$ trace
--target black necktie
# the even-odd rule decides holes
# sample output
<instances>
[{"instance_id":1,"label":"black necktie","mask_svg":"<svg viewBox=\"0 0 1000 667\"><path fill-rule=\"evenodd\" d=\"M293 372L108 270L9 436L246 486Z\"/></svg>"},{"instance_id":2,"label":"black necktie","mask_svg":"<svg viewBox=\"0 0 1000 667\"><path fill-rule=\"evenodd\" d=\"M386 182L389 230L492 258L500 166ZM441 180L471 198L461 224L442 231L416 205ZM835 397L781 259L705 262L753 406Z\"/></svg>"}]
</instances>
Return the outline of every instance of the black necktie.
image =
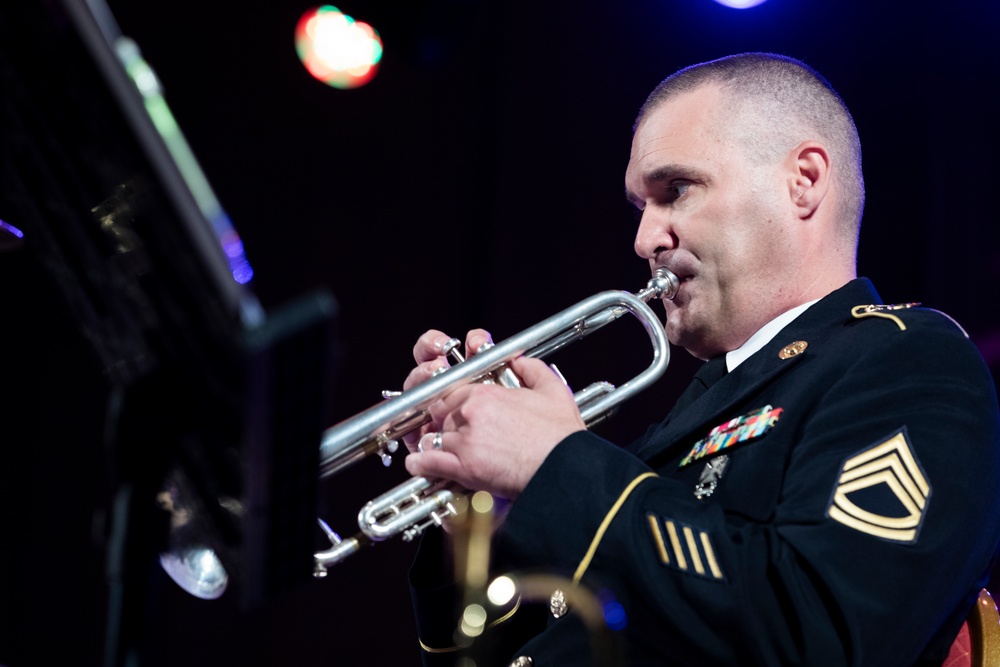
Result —
<instances>
[{"instance_id":1,"label":"black necktie","mask_svg":"<svg viewBox=\"0 0 1000 667\"><path fill-rule=\"evenodd\" d=\"M672 413L678 413L696 400L727 373L726 358L724 354L709 360L697 371L691 383L675 404Z\"/></svg>"},{"instance_id":2,"label":"black necktie","mask_svg":"<svg viewBox=\"0 0 1000 667\"><path fill-rule=\"evenodd\" d=\"M696 373L691 382L676 402L668 415L660 425L649 430L645 437L633 444L634 450L650 465L654 467L658 465L658 457L666 455L670 451L660 451L656 457L651 457L652 452L656 451L658 438L670 441L670 436L659 435L669 430L671 422L675 415L679 415L707 391L714 384L727 373L726 358L723 354L706 362Z\"/></svg>"},{"instance_id":3,"label":"black necktie","mask_svg":"<svg viewBox=\"0 0 1000 667\"><path fill-rule=\"evenodd\" d=\"M702 383L705 391L727 374L726 355L721 355L707 361L695 374L695 379Z\"/></svg>"}]
</instances>

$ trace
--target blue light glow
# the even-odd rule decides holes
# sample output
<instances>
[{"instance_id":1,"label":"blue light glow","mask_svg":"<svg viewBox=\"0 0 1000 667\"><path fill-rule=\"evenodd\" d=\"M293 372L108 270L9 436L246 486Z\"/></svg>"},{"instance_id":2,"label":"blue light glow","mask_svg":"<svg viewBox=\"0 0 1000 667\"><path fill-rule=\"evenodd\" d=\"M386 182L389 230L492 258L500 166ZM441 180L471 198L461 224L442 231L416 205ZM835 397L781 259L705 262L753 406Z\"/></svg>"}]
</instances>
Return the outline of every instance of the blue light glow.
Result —
<instances>
[{"instance_id":1,"label":"blue light glow","mask_svg":"<svg viewBox=\"0 0 1000 667\"><path fill-rule=\"evenodd\" d=\"M617 601L609 600L602 605L602 609L606 625L611 631L619 631L625 628L627 624L627 616L623 607Z\"/></svg>"},{"instance_id":2,"label":"blue light glow","mask_svg":"<svg viewBox=\"0 0 1000 667\"><path fill-rule=\"evenodd\" d=\"M761 4L767 0L714 0L718 3L731 8L740 9L747 9Z\"/></svg>"}]
</instances>

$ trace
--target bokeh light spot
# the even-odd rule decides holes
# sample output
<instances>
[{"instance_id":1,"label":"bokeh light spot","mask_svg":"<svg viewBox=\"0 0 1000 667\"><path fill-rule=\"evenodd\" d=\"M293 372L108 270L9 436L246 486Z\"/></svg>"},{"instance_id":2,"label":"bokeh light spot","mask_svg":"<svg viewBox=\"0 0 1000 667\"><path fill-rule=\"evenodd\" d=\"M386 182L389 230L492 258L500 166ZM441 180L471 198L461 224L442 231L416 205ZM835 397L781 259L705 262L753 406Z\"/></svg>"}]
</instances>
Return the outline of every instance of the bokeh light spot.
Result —
<instances>
[{"instance_id":1,"label":"bokeh light spot","mask_svg":"<svg viewBox=\"0 0 1000 667\"><path fill-rule=\"evenodd\" d=\"M299 20L295 33L296 52L311 75L330 86L341 89L357 88L366 84L376 75L382 55L382 42L377 32L370 25L355 20L329 4L307 11Z\"/></svg>"}]
</instances>

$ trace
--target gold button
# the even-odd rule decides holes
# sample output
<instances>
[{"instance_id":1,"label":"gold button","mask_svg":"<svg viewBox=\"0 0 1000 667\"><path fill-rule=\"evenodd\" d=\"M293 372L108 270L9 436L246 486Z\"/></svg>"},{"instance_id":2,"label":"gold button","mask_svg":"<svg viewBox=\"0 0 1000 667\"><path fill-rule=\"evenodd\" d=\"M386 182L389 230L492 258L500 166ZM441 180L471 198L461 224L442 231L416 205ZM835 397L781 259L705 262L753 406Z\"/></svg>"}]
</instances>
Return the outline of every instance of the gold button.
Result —
<instances>
[{"instance_id":1,"label":"gold button","mask_svg":"<svg viewBox=\"0 0 1000 667\"><path fill-rule=\"evenodd\" d=\"M796 341L782 348L778 355L780 359L788 359L796 356L802 353L808 347L808 342L799 340L801 341Z\"/></svg>"}]
</instances>

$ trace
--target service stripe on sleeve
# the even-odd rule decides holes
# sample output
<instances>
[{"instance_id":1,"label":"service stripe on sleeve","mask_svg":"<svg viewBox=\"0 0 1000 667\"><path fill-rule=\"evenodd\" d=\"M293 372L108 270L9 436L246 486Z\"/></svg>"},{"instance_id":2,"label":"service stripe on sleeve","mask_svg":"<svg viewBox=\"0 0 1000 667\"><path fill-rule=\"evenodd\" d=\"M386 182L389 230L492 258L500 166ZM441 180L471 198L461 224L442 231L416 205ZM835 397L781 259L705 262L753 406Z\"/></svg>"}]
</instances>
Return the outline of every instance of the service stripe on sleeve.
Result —
<instances>
[{"instance_id":1,"label":"service stripe on sleeve","mask_svg":"<svg viewBox=\"0 0 1000 667\"><path fill-rule=\"evenodd\" d=\"M655 552L660 563L671 569L714 581L724 581L725 577L709 533L698 528L670 518L660 517L648 512L647 519Z\"/></svg>"}]
</instances>

